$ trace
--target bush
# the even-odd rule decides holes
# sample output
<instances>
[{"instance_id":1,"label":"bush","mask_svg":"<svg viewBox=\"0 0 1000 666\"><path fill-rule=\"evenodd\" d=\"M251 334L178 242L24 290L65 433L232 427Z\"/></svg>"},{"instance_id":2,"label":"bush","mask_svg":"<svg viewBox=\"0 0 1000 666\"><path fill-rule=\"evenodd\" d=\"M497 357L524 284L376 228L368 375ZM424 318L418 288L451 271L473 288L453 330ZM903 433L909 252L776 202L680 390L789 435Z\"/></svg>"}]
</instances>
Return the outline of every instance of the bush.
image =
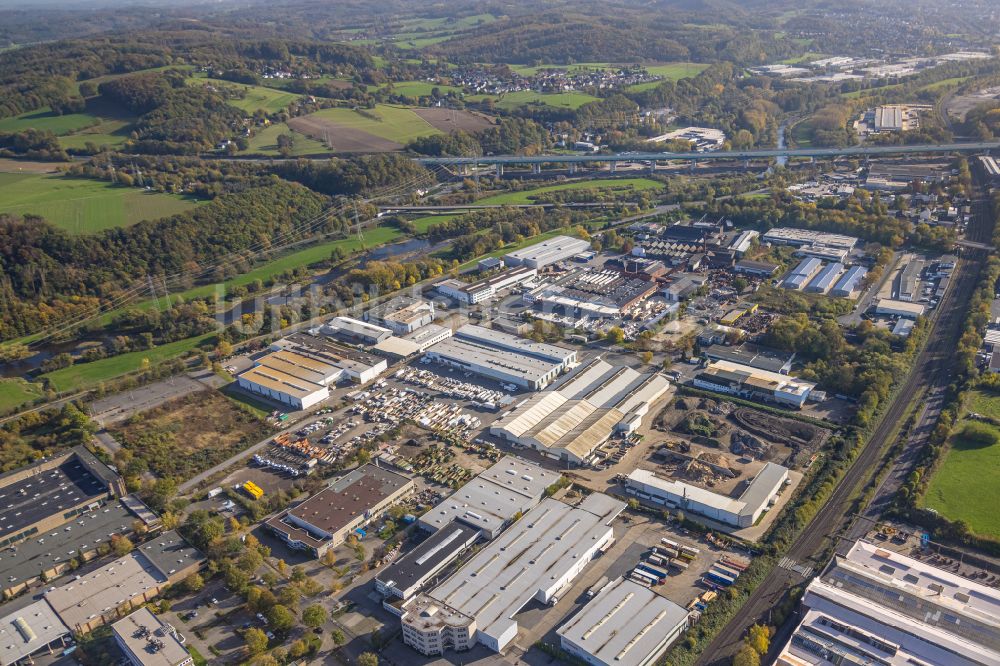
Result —
<instances>
[{"instance_id":1,"label":"bush","mask_svg":"<svg viewBox=\"0 0 1000 666\"><path fill-rule=\"evenodd\" d=\"M963 428L959 436L965 443L980 447L986 447L994 445L1000 440L1000 436L995 429L985 424L976 422L968 422Z\"/></svg>"}]
</instances>

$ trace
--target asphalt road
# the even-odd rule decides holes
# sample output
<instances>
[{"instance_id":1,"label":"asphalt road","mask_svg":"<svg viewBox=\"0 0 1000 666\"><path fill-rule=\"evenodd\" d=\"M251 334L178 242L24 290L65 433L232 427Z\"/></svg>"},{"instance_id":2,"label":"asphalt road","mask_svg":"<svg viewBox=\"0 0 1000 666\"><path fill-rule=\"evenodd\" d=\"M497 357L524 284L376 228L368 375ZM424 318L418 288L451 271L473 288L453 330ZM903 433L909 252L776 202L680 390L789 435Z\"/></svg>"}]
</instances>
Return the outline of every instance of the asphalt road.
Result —
<instances>
[{"instance_id":1,"label":"asphalt road","mask_svg":"<svg viewBox=\"0 0 1000 666\"><path fill-rule=\"evenodd\" d=\"M941 302L926 344L915 360L909 373L876 429L828 500L793 544L786 555L785 563L819 569L826 563L813 558L822 554L831 538L840 539L853 504L852 499L861 485L869 480L883 455L883 444L887 443L898 423L905 418L912 397L922 387L948 383L951 375L950 363L959 338L970 298L976 283L979 263L986 257L982 251L968 252L956 268L950 289ZM729 659L739 648L749 626L762 619L766 622L769 610L780 602L789 588L805 581L801 574L785 566L774 568L734 617L702 654L697 664L729 664ZM981 203L977 211L972 241L989 237L991 225Z\"/></svg>"}]
</instances>

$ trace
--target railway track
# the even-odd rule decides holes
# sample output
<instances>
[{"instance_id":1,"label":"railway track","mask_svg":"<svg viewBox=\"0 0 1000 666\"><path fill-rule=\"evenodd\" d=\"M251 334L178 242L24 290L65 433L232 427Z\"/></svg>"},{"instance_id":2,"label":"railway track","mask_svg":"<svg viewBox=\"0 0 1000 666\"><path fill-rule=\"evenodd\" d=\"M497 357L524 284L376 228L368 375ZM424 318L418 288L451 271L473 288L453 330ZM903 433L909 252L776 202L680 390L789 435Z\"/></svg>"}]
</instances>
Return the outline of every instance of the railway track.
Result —
<instances>
[{"instance_id":1,"label":"railway track","mask_svg":"<svg viewBox=\"0 0 1000 666\"><path fill-rule=\"evenodd\" d=\"M878 425L827 501L793 543L782 560L790 566L776 566L727 625L710 644L696 663L700 665L728 665L730 657L738 650L749 626L761 620L767 621L770 609L780 602L788 589L806 581L800 572L811 569L818 571L825 565L825 561L818 561L832 541L839 541L841 532L846 529L857 492L865 482L870 481L884 454L884 446L906 415L912 398L920 388L930 383L949 383L951 359L961 333L969 301L976 284L982 263L988 255L982 250L968 251L955 270L951 287L940 304L926 343L915 359L910 371ZM969 235L976 241L989 241L992 227L988 202L982 200L976 204L974 226Z\"/></svg>"}]
</instances>

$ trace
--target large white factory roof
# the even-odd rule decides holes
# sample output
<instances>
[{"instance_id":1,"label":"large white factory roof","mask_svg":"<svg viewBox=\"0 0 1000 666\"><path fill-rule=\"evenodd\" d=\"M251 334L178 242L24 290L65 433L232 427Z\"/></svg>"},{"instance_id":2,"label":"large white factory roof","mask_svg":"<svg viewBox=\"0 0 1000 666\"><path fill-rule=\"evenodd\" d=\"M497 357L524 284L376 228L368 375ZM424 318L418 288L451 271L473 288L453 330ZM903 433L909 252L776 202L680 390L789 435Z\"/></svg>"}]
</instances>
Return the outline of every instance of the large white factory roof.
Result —
<instances>
[{"instance_id":1,"label":"large white factory roof","mask_svg":"<svg viewBox=\"0 0 1000 666\"><path fill-rule=\"evenodd\" d=\"M845 235L812 230L780 227L771 229L763 235L763 240L767 242L794 245L801 245L814 244L850 250L854 248L858 242L858 238Z\"/></svg>"},{"instance_id":2,"label":"large white factory roof","mask_svg":"<svg viewBox=\"0 0 1000 666\"><path fill-rule=\"evenodd\" d=\"M560 235L512 252L506 255L505 259L508 265L514 265L525 264L529 266L541 267L575 255L590 248L590 242L564 235Z\"/></svg>"},{"instance_id":3,"label":"large white factory roof","mask_svg":"<svg viewBox=\"0 0 1000 666\"><path fill-rule=\"evenodd\" d=\"M709 490L680 481L663 478L647 470L639 469L635 470L628 475L628 480L656 489L664 494L686 499L720 511L736 515L753 515L765 506L773 495L775 487L787 476L787 468L769 461L760 470L739 498L733 498L713 492Z\"/></svg>"},{"instance_id":4,"label":"large white factory roof","mask_svg":"<svg viewBox=\"0 0 1000 666\"><path fill-rule=\"evenodd\" d=\"M546 488L556 482L560 475L545 469L536 464L514 456L506 456L471 480L422 516L419 521L426 528L438 530L456 519L482 529L490 536L497 531L518 512L530 507L541 498Z\"/></svg>"},{"instance_id":5,"label":"large white factory roof","mask_svg":"<svg viewBox=\"0 0 1000 666\"><path fill-rule=\"evenodd\" d=\"M663 643L665 636L675 633L687 624L689 613L686 609L645 587L627 579L619 578L605 586L581 611L556 631L564 641L569 641L577 648L586 652L594 659L592 663L613 664L620 666L640 666L657 657L667 647Z\"/></svg>"},{"instance_id":6,"label":"large white factory roof","mask_svg":"<svg viewBox=\"0 0 1000 666\"><path fill-rule=\"evenodd\" d=\"M617 367L598 359L579 370L557 388L532 396L496 422L490 431L513 440L530 440L530 444L550 449L563 449L582 460L591 455L594 449L610 437L616 426L635 411L643 415L650 405L669 388L669 381L659 373L643 374L629 367Z\"/></svg>"},{"instance_id":7,"label":"large white factory roof","mask_svg":"<svg viewBox=\"0 0 1000 666\"><path fill-rule=\"evenodd\" d=\"M802 600L807 611L791 640L777 660L778 664L827 664L826 655L842 655L859 663L882 663L894 666L921 663L961 666L976 664L1000 664L1000 593L997 589L868 542L860 541L853 545L845 557L836 557L824 573L810 583Z\"/></svg>"},{"instance_id":8,"label":"large white factory roof","mask_svg":"<svg viewBox=\"0 0 1000 666\"><path fill-rule=\"evenodd\" d=\"M764 370L745 365L722 360L712 362L708 365L706 371L710 373L727 373L741 376L745 382L759 388L766 389L791 395L799 396L810 393L815 388L817 384L790 376Z\"/></svg>"},{"instance_id":9,"label":"large white factory roof","mask_svg":"<svg viewBox=\"0 0 1000 666\"><path fill-rule=\"evenodd\" d=\"M486 546L454 575L426 596L476 620L477 630L501 644L501 638L516 633L517 622L513 617L532 599L549 599L560 591L573 571L580 568L585 558L589 559L597 546L608 539L611 521L625 508L625 504L600 493L593 493L585 498L576 508L553 499L545 499L504 533Z\"/></svg>"},{"instance_id":10,"label":"large white factory roof","mask_svg":"<svg viewBox=\"0 0 1000 666\"><path fill-rule=\"evenodd\" d=\"M465 364L501 372L518 377L528 382L539 382L553 371L558 364L551 361L526 355L520 352L497 348L488 342L464 337L451 337L437 343L427 350L445 358L459 360Z\"/></svg>"},{"instance_id":11,"label":"large white factory roof","mask_svg":"<svg viewBox=\"0 0 1000 666\"><path fill-rule=\"evenodd\" d=\"M575 354L574 350L550 344L536 342L496 330L476 325L468 324L459 328L454 335L461 338L478 341L501 348L533 356L557 363L567 363Z\"/></svg>"}]
</instances>

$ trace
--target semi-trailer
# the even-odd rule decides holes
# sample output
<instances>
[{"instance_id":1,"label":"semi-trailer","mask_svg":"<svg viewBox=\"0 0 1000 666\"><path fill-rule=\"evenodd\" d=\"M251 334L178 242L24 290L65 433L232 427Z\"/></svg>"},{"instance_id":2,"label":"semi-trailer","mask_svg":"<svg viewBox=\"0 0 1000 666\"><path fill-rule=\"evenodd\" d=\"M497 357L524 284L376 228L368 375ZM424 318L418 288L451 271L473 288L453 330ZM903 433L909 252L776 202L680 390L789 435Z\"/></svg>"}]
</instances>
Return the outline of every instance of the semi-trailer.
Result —
<instances>
[{"instance_id":1,"label":"semi-trailer","mask_svg":"<svg viewBox=\"0 0 1000 666\"><path fill-rule=\"evenodd\" d=\"M704 574L707 578L721 585L728 587L735 583L735 579L725 574L714 569L712 569Z\"/></svg>"},{"instance_id":2,"label":"semi-trailer","mask_svg":"<svg viewBox=\"0 0 1000 666\"><path fill-rule=\"evenodd\" d=\"M643 562L638 564L636 568L645 573L651 574L659 579L666 579L670 574L665 570L652 564Z\"/></svg>"},{"instance_id":3,"label":"semi-trailer","mask_svg":"<svg viewBox=\"0 0 1000 666\"><path fill-rule=\"evenodd\" d=\"M735 579L738 578L741 572L737 570L719 563L712 566L717 570L722 572L730 576Z\"/></svg>"}]
</instances>

